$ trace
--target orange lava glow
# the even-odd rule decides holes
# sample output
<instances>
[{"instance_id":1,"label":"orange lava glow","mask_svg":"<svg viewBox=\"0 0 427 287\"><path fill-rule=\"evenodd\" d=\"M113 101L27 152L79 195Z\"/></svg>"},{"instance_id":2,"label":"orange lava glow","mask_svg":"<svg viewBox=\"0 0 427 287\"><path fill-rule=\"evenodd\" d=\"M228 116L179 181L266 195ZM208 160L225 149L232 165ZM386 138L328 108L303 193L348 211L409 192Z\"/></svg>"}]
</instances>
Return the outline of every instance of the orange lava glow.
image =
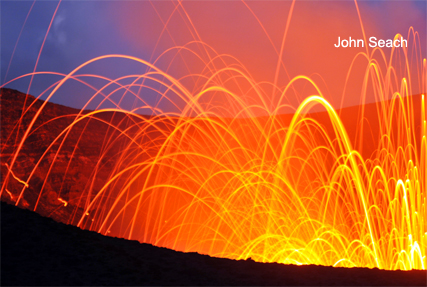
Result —
<instances>
[{"instance_id":1,"label":"orange lava glow","mask_svg":"<svg viewBox=\"0 0 427 287\"><path fill-rule=\"evenodd\" d=\"M419 39L412 27L407 34L409 48L363 49L353 54L353 62L343 74L348 76L341 85L345 87L355 76L359 81L359 106L337 108L326 99L323 82L316 77L297 75L282 85L275 67L271 81L258 81L234 55L218 54L209 44L197 42L167 50L152 62L125 55L105 55L87 61L68 74L53 73L61 79L44 92L48 96L22 137L10 140L17 144L0 191L9 193L7 183L14 178L20 182L20 194L14 194L17 206L24 196L38 164L56 146L52 166L66 144L78 148L80 142L66 142L68 134L78 125L87 120L101 122L110 131L105 138L99 161L94 168L85 189L73 197L57 196L61 208L72 208L67 222L107 235L126 238L187 252L195 252L236 259L251 258L255 261L389 269L426 269L427 229L427 135L426 112L427 65L421 54ZM50 145L31 173L19 178L12 172L17 159L45 105L64 84L86 84L95 91L86 100L89 105L96 97L113 104L117 108L103 108L75 115L73 121ZM113 79L101 74L87 74L85 68L111 60L131 61L146 71L137 75L125 75ZM107 160L107 151L119 140L121 145L109 176L100 188L94 188L99 171ZM101 115L108 112L125 115L126 125L103 119ZM173 76L173 62L190 57L188 66L180 71L180 77ZM121 100L130 97L136 101L133 109L125 110L120 107ZM145 99L144 93L148 90L158 95L155 105ZM47 200L42 186L34 210ZM18 77L36 79L42 72L35 72ZM101 87L90 85L92 79L103 82ZM302 100L295 104L289 98L301 95ZM73 158L69 158L69 166L73 166ZM367 97L376 101L369 104ZM141 116L148 111L152 116ZM413 90L422 91L415 96Z\"/></svg>"},{"instance_id":2,"label":"orange lava glow","mask_svg":"<svg viewBox=\"0 0 427 287\"><path fill-rule=\"evenodd\" d=\"M58 202L59 200L62 204L63 202L63 204L65 208L68 204L68 202L59 197L58 198Z\"/></svg>"}]
</instances>

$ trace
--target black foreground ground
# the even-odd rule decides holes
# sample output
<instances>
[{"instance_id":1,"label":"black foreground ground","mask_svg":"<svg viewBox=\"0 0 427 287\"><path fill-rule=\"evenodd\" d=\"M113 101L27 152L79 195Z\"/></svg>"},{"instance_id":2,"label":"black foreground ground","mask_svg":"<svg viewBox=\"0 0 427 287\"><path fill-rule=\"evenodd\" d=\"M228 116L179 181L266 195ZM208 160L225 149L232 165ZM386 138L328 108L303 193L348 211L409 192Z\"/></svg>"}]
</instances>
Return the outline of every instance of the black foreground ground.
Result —
<instances>
[{"instance_id":1,"label":"black foreground ground","mask_svg":"<svg viewBox=\"0 0 427 287\"><path fill-rule=\"evenodd\" d=\"M1 286L14 285L295 285L382 285L386 286L399 285L405 286L416 285L427 286L427 271L386 271L377 269L357 268L338 268L319 266L299 266L270 263L258 263L251 260L242 261L215 258L195 253L184 253L127 240L103 236L99 234L56 222L28 210L23 210L1 201Z\"/></svg>"}]
</instances>

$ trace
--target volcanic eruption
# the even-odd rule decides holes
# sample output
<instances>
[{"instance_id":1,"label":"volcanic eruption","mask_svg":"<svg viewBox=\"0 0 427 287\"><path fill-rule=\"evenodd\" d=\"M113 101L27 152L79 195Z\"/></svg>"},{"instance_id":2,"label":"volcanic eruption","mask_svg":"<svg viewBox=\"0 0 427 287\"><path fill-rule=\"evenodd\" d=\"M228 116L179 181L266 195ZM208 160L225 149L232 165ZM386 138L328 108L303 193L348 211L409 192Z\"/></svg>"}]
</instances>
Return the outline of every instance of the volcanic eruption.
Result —
<instances>
[{"instance_id":1,"label":"volcanic eruption","mask_svg":"<svg viewBox=\"0 0 427 287\"><path fill-rule=\"evenodd\" d=\"M272 45L276 65L266 65L272 76L269 80L261 80L263 71L254 72L239 58L247 59L250 48L237 55L218 52L214 42L205 42L191 18L199 3L189 4L178 2L150 4L158 15L162 29L154 42L156 52L149 58L113 53L93 57L65 72L34 70L3 82L1 93L2 125L1 142L1 199L53 218L58 221L110 236L134 240L179 251L200 253L218 257L302 265L311 264L341 267L365 267L392 270L426 269L427 227L426 211L427 155L426 94L427 80L426 47L413 27L409 27L406 34L395 33L393 39L407 38L408 47L370 48L337 52L337 57L350 57L350 65L334 74L345 74L339 85L341 98L331 98L327 76L300 74L298 65L288 66L285 58L296 52L292 34L298 31L302 13L300 9L314 4L287 2L283 8L287 11L279 43L263 21L266 11L259 12L257 4L239 3ZM78 109L57 106L51 102L74 90L84 92L85 101ZM366 39L363 16L355 1L352 6L358 30ZM38 57L52 33L61 10L57 4ZM174 35L178 19L186 25L192 40ZM33 97L29 95L30 87L49 76L49 83ZM19 93L6 88L25 81L30 83L27 92ZM134 70L117 75L116 66L132 66ZM162 41L169 38L168 49ZM130 20L135 16L127 9ZM218 35L218 43L225 40Z\"/></svg>"}]
</instances>

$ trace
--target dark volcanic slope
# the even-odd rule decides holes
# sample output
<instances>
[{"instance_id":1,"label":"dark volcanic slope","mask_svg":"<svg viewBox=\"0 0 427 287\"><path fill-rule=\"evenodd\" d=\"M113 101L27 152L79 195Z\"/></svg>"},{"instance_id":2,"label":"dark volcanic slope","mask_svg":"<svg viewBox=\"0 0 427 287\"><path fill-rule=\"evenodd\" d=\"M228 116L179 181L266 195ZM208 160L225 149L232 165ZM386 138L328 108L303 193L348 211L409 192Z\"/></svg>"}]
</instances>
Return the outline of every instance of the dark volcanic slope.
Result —
<instances>
[{"instance_id":1,"label":"dark volcanic slope","mask_svg":"<svg viewBox=\"0 0 427 287\"><path fill-rule=\"evenodd\" d=\"M251 260L243 261L215 258L195 253L184 253L127 240L102 236L94 232L82 230L76 227L56 222L52 219L43 217L28 210L23 210L1 202L1 285L170 285L384 285L388 286L397 285L426 285L426 271L390 271L362 268L338 268L319 266L299 266L270 263L257 263Z\"/></svg>"},{"instance_id":2,"label":"dark volcanic slope","mask_svg":"<svg viewBox=\"0 0 427 287\"><path fill-rule=\"evenodd\" d=\"M93 189L98 192L106 183L120 158L120 150L130 142L119 136L119 131L110 127L107 123L123 130L127 129L130 135L143 124L141 118L127 116L123 113L102 112L73 125L65 139L60 134L72 124L80 110L75 109L40 100L30 95L26 95L15 90L1 88L0 93L0 162L0 182L7 192L3 192L1 200L15 203L23 189L23 185L10 176L7 180L8 166L12 165L14 155L18 154L12 168L15 176L27 182L28 186L23 193L19 206L33 210L40 195L40 202L36 211L41 214L51 217L58 221L67 222L71 213L76 210L76 205L83 193L87 191L88 183L93 183ZM18 147L36 114L41 108L43 104L46 104L31 129L21 149L17 153ZM66 208L58 198L62 198L68 202ZM91 111L83 111L83 115Z\"/></svg>"}]
</instances>

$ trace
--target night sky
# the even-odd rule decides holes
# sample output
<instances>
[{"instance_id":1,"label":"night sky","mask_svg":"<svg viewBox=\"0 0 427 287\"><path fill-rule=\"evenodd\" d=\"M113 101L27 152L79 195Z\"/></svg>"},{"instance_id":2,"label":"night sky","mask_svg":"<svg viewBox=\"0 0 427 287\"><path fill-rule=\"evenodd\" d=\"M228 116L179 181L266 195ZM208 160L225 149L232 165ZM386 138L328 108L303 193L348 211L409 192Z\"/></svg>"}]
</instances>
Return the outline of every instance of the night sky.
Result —
<instances>
[{"instance_id":1,"label":"night sky","mask_svg":"<svg viewBox=\"0 0 427 287\"><path fill-rule=\"evenodd\" d=\"M124 1L61 1L42 51L36 71L49 71L67 74L79 65L95 57L108 54L121 54L134 56L152 62L165 50L176 45L184 45L200 36L202 40L214 48L217 52L232 55L241 61L256 80L273 82L281 43L291 1L250 1L246 3L239 1L222 1L218 3L207 1L196 1L184 2L180 8L176 2ZM361 38L362 34L354 1L319 1L297 1L294 8L282 58L288 72L281 70L278 84L285 85L292 77L302 74L311 76L325 92L325 97L336 106L340 103L346 73L356 52L366 52L366 48L338 49L333 47L338 36L344 37ZM1 6L1 85L19 76L33 71L47 30L58 5L57 1L2 1ZM426 1L360 1L358 3L367 37L374 35L378 38L391 38L399 32L406 37L410 26L419 32L423 58L426 58ZM85 71L114 78L125 75L143 73L147 68L128 61L110 60L96 63ZM51 101L81 109L92 92L82 85L70 82ZM35 76L29 92L36 96L61 78L60 76ZM30 77L12 82L4 86L26 92L30 81ZM359 99L351 96L359 95L358 84L354 82L355 92L347 96L344 105L358 104ZM171 69L169 73L176 77L184 76L187 70ZM158 66L165 70L168 63L159 61ZM258 17L270 39L262 29L254 14ZM143 96L155 98L153 94L147 92ZM167 29L161 33L165 23L169 20ZM361 63L360 69L364 69L367 63ZM15 44L16 49L12 59ZM90 107L96 107L95 102Z\"/></svg>"}]
</instances>

